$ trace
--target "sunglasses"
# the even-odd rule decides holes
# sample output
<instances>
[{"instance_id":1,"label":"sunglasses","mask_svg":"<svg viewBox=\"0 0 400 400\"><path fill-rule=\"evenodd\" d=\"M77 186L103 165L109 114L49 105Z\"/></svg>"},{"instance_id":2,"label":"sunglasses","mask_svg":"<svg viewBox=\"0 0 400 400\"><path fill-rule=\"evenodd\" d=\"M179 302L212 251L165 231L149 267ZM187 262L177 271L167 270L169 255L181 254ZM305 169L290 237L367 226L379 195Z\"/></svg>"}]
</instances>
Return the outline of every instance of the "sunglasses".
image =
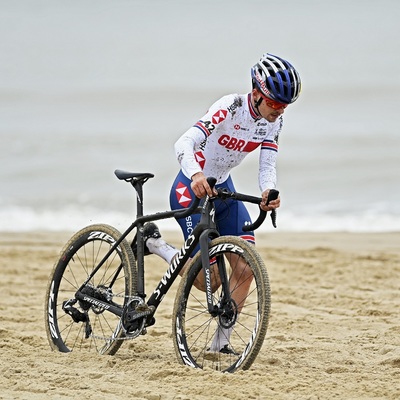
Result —
<instances>
[{"instance_id":1,"label":"sunglasses","mask_svg":"<svg viewBox=\"0 0 400 400\"><path fill-rule=\"evenodd\" d=\"M279 110L283 108L284 109L289 105L287 104L278 102L274 100L264 96L262 96L267 106L275 110Z\"/></svg>"}]
</instances>

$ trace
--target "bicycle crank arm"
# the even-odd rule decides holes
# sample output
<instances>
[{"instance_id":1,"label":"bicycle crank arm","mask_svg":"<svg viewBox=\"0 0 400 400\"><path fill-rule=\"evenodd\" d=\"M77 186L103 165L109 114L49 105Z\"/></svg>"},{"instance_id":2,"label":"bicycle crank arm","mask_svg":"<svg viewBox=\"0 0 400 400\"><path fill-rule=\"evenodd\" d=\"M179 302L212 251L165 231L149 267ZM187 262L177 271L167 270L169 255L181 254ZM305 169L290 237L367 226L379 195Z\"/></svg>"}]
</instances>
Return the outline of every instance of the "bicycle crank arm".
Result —
<instances>
[{"instance_id":1,"label":"bicycle crank arm","mask_svg":"<svg viewBox=\"0 0 400 400\"><path fill-rule=\"evenodd\" d=\"M139 305L136 309L127 311L124 315L124 321L125 319L127 323L130 323L141 318L150 316L154 313L155 309L154 307L150 307L146 305Z\"/></svg>"},{"instance_id":2,"label":"bicycle crank arm","mask_svg":"<svg viewBox=\"0 0 400 400\"><path fill-rule=\"evenodd\" d=\"M143 332L145 327L148 319L154 321L154 317L151 318L155 312L155 307L142 303L143 299L135 298L124 308L123 314L121 318L122 325L128 335L133 338L138 336L139 334ZM154 322L147 324L147 326L154 324Z\"/></svg>"}]
</instances>

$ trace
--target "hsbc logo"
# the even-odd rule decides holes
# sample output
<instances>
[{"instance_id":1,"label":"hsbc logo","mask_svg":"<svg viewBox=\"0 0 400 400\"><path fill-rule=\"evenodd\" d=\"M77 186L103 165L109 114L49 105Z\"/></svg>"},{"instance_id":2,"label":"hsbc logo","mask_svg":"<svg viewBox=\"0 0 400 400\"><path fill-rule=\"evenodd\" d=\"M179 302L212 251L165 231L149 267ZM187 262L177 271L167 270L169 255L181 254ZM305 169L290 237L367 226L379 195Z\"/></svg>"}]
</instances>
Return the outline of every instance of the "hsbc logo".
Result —
<instances>
[{"instance_id":1,"label":"hsbc logo","mask_svg":"<svg viewBox=\"0 0 400 400\"><path fill-rule=\"evenodd\" d=\"M204 169L205 163L206 161L204 155L202 151L199 151L194 154L196 160L202 169Z\"/></svg>"},{"instance_id":2,"label":"hsbc logo","mask_svg":"<svg viewBox=\"0 0 400 400\"><path fill-rule=\"evenodd\" d=\"M225 120L228 112L227 110L218 110L212 117L212 121L214 124L218 124Z\"/></svg>"},{"instance_id":3,"label":"hsbc logo","mask_svg":"<svg viewBox=\"0 0 400 400\"><path fill-rule=\"evenodd\" d=\"M179 182L176 188L176 197L180 205L184 207L188 207L192 201L192 197L189 191L188 187L181 182Z\"/></svg>"}]
</instances>

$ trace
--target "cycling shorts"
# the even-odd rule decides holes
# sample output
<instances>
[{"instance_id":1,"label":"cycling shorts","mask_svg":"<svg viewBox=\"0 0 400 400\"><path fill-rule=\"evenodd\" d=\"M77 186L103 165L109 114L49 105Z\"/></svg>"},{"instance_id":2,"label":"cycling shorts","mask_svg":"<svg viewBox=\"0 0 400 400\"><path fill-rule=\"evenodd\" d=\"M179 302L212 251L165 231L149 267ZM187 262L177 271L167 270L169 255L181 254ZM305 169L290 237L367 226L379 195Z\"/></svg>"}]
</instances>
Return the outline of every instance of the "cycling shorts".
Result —
<instances>
[{"instance_id":1,"label":"cycling shorts","mask_svg":"<svg viewBox=\"0 0 400 400\"><path fill-rule=\"evenodd\" d=\"M254 244L255 242L254 231L244 232L242 227L251 223L251 218L243 202L230 199L223 200L217 199L214 201L216 213L215 220L220 235L229 235L238 236ZM187 208L195 197L190 185L192 181L180 171L173 184L170 193L170 203L171 209ZM200 214L193 214L185 218L177 219L186 240L200 220ZM216 185L216 188L227 188L229 191L236 192L230 175L225 182Z\"/></svg>"}]
</instances>

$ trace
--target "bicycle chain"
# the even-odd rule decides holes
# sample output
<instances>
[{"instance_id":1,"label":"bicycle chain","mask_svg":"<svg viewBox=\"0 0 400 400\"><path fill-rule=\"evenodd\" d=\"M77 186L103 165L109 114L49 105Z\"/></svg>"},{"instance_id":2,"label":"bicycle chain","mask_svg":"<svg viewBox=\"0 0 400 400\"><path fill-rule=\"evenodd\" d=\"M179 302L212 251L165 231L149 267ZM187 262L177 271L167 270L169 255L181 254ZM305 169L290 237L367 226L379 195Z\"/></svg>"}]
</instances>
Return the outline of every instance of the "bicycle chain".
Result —
<instances>
[{"instance_id":1,"label":"bicycle chain","mask_svg":"<svg viewBox=\"0 0 400 400\"><path fill-rule=\"evenodd\" d=\"M91 338L99 340L103 340L107 342L116 341L121 340L119 341L127 340L131 340L135 338L136 337L123 337L111 339L113 338L109 337L110 338L94 335L92 335L91 333L90 338Z\"/></svg>"}]
</instances>

